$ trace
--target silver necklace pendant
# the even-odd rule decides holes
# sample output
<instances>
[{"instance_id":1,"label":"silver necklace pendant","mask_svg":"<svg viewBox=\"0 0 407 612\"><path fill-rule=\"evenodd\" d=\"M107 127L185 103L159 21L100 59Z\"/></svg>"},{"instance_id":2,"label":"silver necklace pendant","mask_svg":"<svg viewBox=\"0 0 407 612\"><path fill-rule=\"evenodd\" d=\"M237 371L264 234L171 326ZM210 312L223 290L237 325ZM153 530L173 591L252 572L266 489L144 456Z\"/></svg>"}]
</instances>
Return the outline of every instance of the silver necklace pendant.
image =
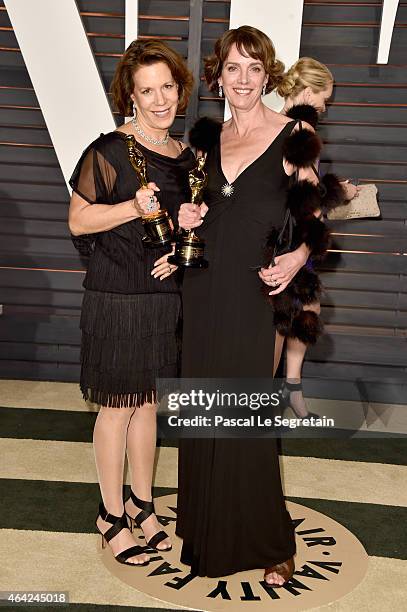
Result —
<instances>
[{"instance_id":1,"label":"silver necklace pendant","mask_svg":"<svg viewBox=\"0 0 407 612\"><path fill-rule=\"evenodd\" d=\"M221 189L222 195L225 197L230 197L234 192L234 188L233 184L229 184L228 182L224 184Z\"/></svg>"},{"instance_id":2,"label":"silver necklace pendant","mask_svg":"<svg viewBox=\"0 0 407 612\"><path fill-rule=\"evenodd\" d=\"M142 129L134 118L131 121L135 130L143 139L152 144L159 146L165 145L168 143L170 136L168 130L166 136L162 139L156 139L147 135Z\"/></svg>"}]
</instances>

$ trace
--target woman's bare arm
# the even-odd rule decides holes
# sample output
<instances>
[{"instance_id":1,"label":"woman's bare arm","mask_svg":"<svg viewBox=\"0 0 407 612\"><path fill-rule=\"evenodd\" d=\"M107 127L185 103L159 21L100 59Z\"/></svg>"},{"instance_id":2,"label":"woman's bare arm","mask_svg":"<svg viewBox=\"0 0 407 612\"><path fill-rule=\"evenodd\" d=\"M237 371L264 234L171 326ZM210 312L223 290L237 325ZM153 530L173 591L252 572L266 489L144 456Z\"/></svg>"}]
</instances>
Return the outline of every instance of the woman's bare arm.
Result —
<instances>
[{"instance_id":1,"label":"woman's bare arm","mask_svg":"<svg viewBox=\"0 0 407 612\"><path fill-rule=\"evenodd\" d=\"M152 197L156 208L160 208L154 193L160 191L155 182L149 182L147 188L141 188L136 193L134 199L112 205L108 204L91 204L75 192L73 192L70 203L68 224L71 232L74 236L79 236L85 234L91 234L110 230L123 224L150 213L151 199Z\"/></svg>"},{"instance_id":2,"label":"woman's bare arm","mask_svg":"<svg viewBox=\"0 0 407 612\"><path fill-rule=\"evenodd\" d=\"M91 234L109 230L134 219L139 217L140 213L136 209L133 204L133 200L122 202L114 205L104 204L90 204L75 192L73 192L70 203L68 223L71 233L75 236L79 236L85 234Z\"/></svg>"}]
</instances>

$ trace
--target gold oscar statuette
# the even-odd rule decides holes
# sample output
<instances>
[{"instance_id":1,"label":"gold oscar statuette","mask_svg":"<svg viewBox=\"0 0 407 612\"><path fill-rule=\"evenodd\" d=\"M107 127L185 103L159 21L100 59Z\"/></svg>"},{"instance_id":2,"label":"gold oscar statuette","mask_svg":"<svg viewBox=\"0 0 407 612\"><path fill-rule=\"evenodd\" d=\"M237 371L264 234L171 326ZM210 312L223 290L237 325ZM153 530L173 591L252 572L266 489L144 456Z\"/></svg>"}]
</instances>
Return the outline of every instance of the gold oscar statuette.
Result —
<instances>
[{"instance_id":1,"label":"gold oscar statuette","mask_svg":"<svg viewBox=\"0 0 407 612\"><path fill-rule=\"evenodd\" d=\"M163 209L157 209L141 217L142 222L145 232L143 240L143 245L153 247L170 245L173 240L173 230L170 218L167 210ZM148 188L147 171L146 159L141 151L137 148L135 139L133 135L126 135L125 139L128 149L128 154L129 160L137 175L140 183L141 188Z\"/></svg>"},{"instance_id":2,"label":"gold oscar statuette","mask_svg":"<svg viewBox=\"0 0 407 612\"><path fill-rule=\"evenodd\" d=\"M209 264L204 258L204 240L200 238L196 235L194 230L185 230L181 229L176 241L174 254L168 258L168 261L179 266L197 268L206 268ZM200 205L202 201L203 192L209 179L204 169L206 158L202 156L197 158L196 167L189 172L189 183L191 190L191 202Z\"/></svg>"}]
</instances>

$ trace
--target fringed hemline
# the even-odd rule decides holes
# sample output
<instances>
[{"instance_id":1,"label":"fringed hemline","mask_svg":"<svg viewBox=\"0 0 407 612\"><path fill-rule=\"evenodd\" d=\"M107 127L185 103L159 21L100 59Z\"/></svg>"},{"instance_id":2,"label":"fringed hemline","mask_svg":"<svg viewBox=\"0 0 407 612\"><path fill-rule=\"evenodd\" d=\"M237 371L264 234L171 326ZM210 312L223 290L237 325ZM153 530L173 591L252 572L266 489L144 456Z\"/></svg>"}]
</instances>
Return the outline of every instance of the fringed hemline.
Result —
<instances>
[{"instance_id":1,"label":"fringed hemline","mask_svg":"<svg viewBox=\"0 0 407 612\"><path fill-rule=\"evenodd\" d=\"M147 403L159 403L170 389L164 379L171 379L179 377L179 361L155 369L136 372L132 372L130 376L118 372L104 373L82 367L80 381L80 386L84 399L99 405L110 407L137 407Z\"/></svg>"},{"instance_id":2,"label":"fringed hemline","mask_svg":"<svg viewBox=\"0 0 407 612\"><path fill-rule=\"evenodd\" d=\"M136 408L146 404L156 404L158 400L157 391L152 389L146 391L142 391L131 393L111 393L104 391L92 389L80 386L85 401L89 401L98 405L111 408Z\"/></svg>"}]
</instances>

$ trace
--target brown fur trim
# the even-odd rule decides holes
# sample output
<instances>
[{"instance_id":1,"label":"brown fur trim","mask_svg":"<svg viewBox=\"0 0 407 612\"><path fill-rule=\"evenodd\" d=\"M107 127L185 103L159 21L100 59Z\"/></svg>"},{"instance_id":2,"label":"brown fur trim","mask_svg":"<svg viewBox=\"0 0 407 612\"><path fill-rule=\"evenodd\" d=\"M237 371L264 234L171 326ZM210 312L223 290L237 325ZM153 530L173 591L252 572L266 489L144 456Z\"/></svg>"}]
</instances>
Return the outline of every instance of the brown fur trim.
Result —
<instances>
[{"instance_id":1,"label":"brown fur trim","mask_svg":"<svg viewBox=\"0 0 407 612\"><path fill-rule=\"evenodd\" d=\"M297 104L299 105L294 105L286 112L286 116L296 120L300 120L304 121L308 123L316 130L319 118L317 109L314 106L306 104Z\"/></svg>"},{"instance_id":2,"label":"brown fur trim","mask_svg":"<svg viewBox=\"0 0 407 612\"><path fill-rule=\"evenodd\" d=\"M301 180L292 185L289 189L287 195L287 206L298 223L302 218L308 218L314 215L315 212L321 209L322 201L319 188L308 180Z\"/></svg>"},{"instance_id":3,"label":"brown fur trim","mask_svg":"<svg viewBox=\"0 0 407 612\"><path fill-rule=\"evenodd\" d=\"M312 311L307 310L303 310L297 316L293 318L292 328L289 334L290 337L295 337L305 344L309 345L315 344L317 340L323 331L323 324L319 315Z\"/></svg>"},{"instance_id":4,"label":"brown fur trim","mask_svg":"<svg viewBox=\"0 0 407 612\"><path fill-rule=\"evenodd\" d=\"M323 196L323 205L325 209L329 210L341 205L343 205L346 201L345 191L340 183L338 178L335 174L331 173L327 173L322 177L321 181L321 185L323 186L325 193Z\"/></svg>"},{"instance_id":5,"label":"brown fur trim","mask_svg":"<svg viewBox=\"0 0 407 612\"><path fill-rule=\"evenodd\" d=\"M302 267L291 282L288 288L294 300L296 297L304 306L320 300L322 290L322 286L318 275L314 272L309 270L305 267Z\"/></svg>"},{"instance_id":6,"label":"brown fur trim","mask_svg":"<svg viewBox=\"0 0 407 612\"><path fill-rule=\"evenodd\" d=\"M189 133L189 139L191 146L199 150L208 153L212 148L212 147L218 143L222 129L222 123L219 122L208 117L204 117L195 122Z\"/></svg>"},{"instance_id":7,"label":"brown fur trim","mask_svg":"<svg viewBox=\"0 0 407 612\"><path fill-rule=\"evenodd\" d=\"M284 158L291 164L298 168L304 167L310 167L320 155L322 144L319 136L307 129L301 129L293 132L284 140L282 149Z\"/></svg>"},{"instance_id":8,"label":"brown fur trim","mask_svg":"<svg viewBox=\"0 0 407 612\"><path fill-rule=\"evenodd\" d=\"M324 223L315 217L308 219L300 222L300 223L296 229L296 242L299 243L305 242L310 249L313 258L321 258L326 252L330 245L330 231Z\"/></svg>"}]
</instances>

